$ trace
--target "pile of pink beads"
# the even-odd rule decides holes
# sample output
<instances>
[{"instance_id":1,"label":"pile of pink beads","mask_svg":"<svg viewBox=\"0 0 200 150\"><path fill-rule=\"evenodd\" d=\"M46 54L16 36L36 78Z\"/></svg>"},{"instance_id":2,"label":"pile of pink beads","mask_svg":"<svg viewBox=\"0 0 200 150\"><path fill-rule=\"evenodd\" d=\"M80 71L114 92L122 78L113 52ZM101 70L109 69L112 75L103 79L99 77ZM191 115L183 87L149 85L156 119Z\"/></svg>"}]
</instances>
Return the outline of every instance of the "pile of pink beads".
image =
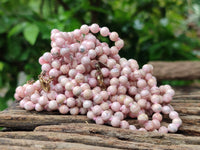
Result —
<instances>
[{"instance_id":1,"label":"pile of pink beads","mask_svg":"<svg viewBox=\"0 0 200 150\"><path fill-rule=\"evenodd\" d=\"M111 126L134 130L145 131L152 131L164 133L177 131L182 122L178 114L170 104L170 102L175 93L173 89L168 85L157 87L156 78L152 74L153 69L152 65L146 64L140 70L136 60L130 59L120 58L118 52L124 45L123 40L119 38L118 33L109 31L107 27L100 28L98 24L93 24L90 26L86 25L82 25L80 29L77 29L71 32L61 32L54 28L51 33L51 52L44 53L42 57L39 58L39 62L42 66L42 73L39 80L38 80L33 83L27 83L16 88L16 92L14 96L16 100L20 101L20 107L29 110L43 111L44 110L51 111L58 110L62 114L66 114L70 113L71 115L86 114L88 118L93 119L98 124L110 124ZM110 40L114 42L114 46L110 47L107 43L99 41L94 34L99 32L102 37L108 36ZM173 120L167 127L160 125L164 115L169 115L169 118ZM124 119L128 117L133 118L137 118L138 125L131 125Z\"/></svg>"}]
</instances>

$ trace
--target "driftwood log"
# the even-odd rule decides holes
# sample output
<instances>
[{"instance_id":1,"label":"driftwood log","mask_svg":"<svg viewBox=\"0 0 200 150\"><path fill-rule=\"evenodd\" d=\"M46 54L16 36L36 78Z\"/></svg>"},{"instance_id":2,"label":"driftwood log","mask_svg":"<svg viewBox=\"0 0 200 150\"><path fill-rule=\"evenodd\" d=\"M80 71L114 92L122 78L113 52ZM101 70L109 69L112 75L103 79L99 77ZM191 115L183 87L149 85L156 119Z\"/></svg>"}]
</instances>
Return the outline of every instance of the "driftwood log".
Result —
<instances>
[{"instance_id":1,"label":"driftwood log","mask_svg":"<svg viewBox=\"0 0 200 150\"><path fill-rule=\"evenodd\" d=\"M111 127L107 125L97 125L92 121L88 120L85 116L59 115L58 112L40 112L40 113L33 111L30 112L19 108L18 104L16 103L11 107L4 111L0 112L0 126L4 127L4 130L0 131L0 150L9 149L15 150L22 149L76 149L80 150L85 149L97 150L112 149L167 149L175 150L173 149L187 150L189 149L200 150L200 88L192 88L186 87L184 88L176 88L176 94L172 103L172 106L179 112L183 122L183 124L177 134L162 134L154 132L145 132L133 131ZM166 117L163 124L167 124L169 121ZM136 121L129 119L129 123L136 123Z\"/></svg>"},{"instance_id":2,"label":"driftwood log","mask_svg":"<svg viewBox=\"0 0 200 150\"><path fill-rule=\"evenodd\" d=\"M172 62L156 61L152 61L148 63L151 64L154 66L154 70L153 74L158 80L171 79L169 80L176 79L182 79L187 80L196 79L200 79L200 61L176 61Z\"/></svg>"}]
</instances>

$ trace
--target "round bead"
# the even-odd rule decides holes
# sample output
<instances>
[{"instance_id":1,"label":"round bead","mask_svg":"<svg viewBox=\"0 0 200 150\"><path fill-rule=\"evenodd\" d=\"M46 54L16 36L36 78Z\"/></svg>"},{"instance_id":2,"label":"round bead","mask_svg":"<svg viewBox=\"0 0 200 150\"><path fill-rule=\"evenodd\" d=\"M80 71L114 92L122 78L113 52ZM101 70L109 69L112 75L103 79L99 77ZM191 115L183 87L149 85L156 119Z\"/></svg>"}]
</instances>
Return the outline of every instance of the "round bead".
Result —
<instances>
[{"instance_id":1,"label":"round bead","mask_svg":"<svg viewBox=\"0 0 200 150\"><path fill-rule=\"evenodd\" d=\"M108 36L109 32L109 29L106 27L102 27L100 30L100 34L105 37Z\"/></svg>"},{"instance_id":2,"label":"round bead","mask_svg":"<svg viewBox=\"0 0 200 150\"><path fill-rule=\"evenodd\" d=\"M111 32L109 36L110 40L113 41L117 41L119 36L118 37L118 33L116 32Z\"/></svg>"},{"instance_id":3,"label":"round bead","mask_svg":"<svg viewBox=\"0 0 200 150\"><path fill-rule=\"evenodd\" d=\"M97 24L92 24L90 27L91 32L95 33L99 32L100 28L99 30L99 25Z\"/></svg>"},{"instance_id":4,"label":"round bead","mask_svg":"<svg viewBox=\"0 0 200 150\"><path fill-rule=\"evenodd\" d=\"M118 117L114 116L115 117L112 117L111 121L111 125L114 127L119 127L121 121L120 120Z\"/></svg>"}]
</instances>

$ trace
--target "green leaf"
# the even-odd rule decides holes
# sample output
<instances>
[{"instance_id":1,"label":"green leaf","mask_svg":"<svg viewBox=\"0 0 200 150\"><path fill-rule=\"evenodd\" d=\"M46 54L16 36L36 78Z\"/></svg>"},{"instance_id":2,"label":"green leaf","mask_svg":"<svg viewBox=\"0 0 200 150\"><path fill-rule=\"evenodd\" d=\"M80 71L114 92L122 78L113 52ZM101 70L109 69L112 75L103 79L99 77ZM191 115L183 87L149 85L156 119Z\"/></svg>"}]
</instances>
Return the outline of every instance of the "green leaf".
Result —
<instances>
[{"instance_id":1,"label":"green leaf","mask_svg":"<svg viewBox=\"0 0 200 150\"><path fill-rule=\"evenodd\" d=\"M39 33L39 29L37 25L33 24L27 24L27 25L24 30L23 33L26 40L32 45L34 45L36 40Z\"/></svg>"},{"instance_id":2,"label":"green leaf","mask_svg":"<svg viewBox=\"0 0 200 150\"><path fill-rule=\"evenodd\" d=\"M17 34L21 32L26 25L28 23L24 22L19 24L18 24L11 29L8 34L9 39L10 37Z\"/></svg>"}]
</instances>

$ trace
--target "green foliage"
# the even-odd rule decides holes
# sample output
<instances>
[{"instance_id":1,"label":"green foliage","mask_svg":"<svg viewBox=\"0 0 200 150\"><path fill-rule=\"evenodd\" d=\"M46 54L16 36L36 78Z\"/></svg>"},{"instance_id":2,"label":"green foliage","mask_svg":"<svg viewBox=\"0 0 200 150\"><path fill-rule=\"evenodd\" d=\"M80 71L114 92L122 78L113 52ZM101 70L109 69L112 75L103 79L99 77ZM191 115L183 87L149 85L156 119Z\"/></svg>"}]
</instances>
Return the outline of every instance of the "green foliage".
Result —
<instances>
[{"instance_id":1,"label":"green foliage","mask_svg":"<svg viewBox=\"0 0 200 150\"><path fill-rule=\"evenodd\" d=\"M184 0L140 0L136 1L130 0L112 0L108 1L104 0L43 0L39 1L33 0L1 0L0 5L0 47L1 51L0 56L0 88L4 88L7 84L9 89L5 96L0 98L0 111L6 107L6 101L13 97L14 91L18 83L17 79L19 71L24 71L28 75L26 79L36 78L40 71L40 66L38 62L39 57L46 51L50 51L50 33L53 28L56 28L63 31L70 31L81 26L81 24L90 24L95 22L103 26L108 26L113 31L117 31L121 38L125 40L125 45L124 50L120 51L120 55L127 58L136 58L141 65L151 60L194 60L198 58L193 54L193 50L199 48L199 41L197 31L200 23L199 20L199 15L200 9L198 0L192 2ZM108 43L112 45L114 43Z\"/></svg>"}]
</instances>

